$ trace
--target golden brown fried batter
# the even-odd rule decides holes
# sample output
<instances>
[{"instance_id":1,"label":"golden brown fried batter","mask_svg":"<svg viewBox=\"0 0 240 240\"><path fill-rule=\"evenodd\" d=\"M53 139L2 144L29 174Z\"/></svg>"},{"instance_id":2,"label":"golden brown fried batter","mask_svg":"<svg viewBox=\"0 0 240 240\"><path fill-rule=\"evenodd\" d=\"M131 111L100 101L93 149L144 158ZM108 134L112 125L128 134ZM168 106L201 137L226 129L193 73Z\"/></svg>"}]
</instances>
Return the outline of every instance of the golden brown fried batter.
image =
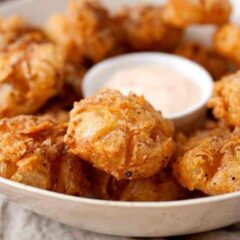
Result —
<instances>
[{"instance_id":1,"label":"golden brown fried batter","mask_svg":"<svg viewBox=\"0 0 240 240\"><path fill-rule=\"evenodd\" d=\"M171 175L171 174L165 171L163 171L150 178L146 179L142 179L130 181L127 185L122 191L120 195L120 199L118 200L125 201L167 201L183 199L186 195L186 191L181 187Z\"/></svg>"},{"instance_id":2,"label":"golden brown fried batter","mask_svg":"<svg viewBox=\"0 0 240 240\"><path fill-rule=\"evenodd\" d=\"M165 7L164 12L164 17L165 21L175 26L182 27L186 27L193 24L214 24L218 25L228 23L232 8L229 0L169 0Z\"/></svg>"},{"instance_id":3,"label":"golden brown fried batter","mask_svg":"<svg viewBox=\"0 0 240 240\"><path fill-rule=\"evenodd\" d=\"M187 134L183 134L185 138L179 139L178 137L178 155L179 153L183 154L185 152L201 143L202 140L208 137L212 137L216 136L221 137L225 137L230 135L231 131L225 124L224 122L218 122L210 120L207 120L202 128L196 130Z\"/></svg>"},{"instance_id":4,"label":"golden brown fried batter","mask_svg":"<svg viewBox=\"0 0 240 240\"><path fill-rule=\"evenodd\" d=\"M85 175L83 163L79 158L70 153L66 151L65 151L55 164L55 168L57 169L55 177L56 181L52 189L54 191L67 194L69 195L82 196L90 196L90 185Z\"/></svg>"},{"instance_id":5,"label":"golden brown fried batter","mask_svg":"<svg viewBox=\"0 0 240 240\"><path fill-rule=\"evenodd\" d=\"M237 130L231 134L228 130L221 132L215 132L214 136L211 131L208 137L206 134L204 138L202 134L199 139L195 136L189 140L189 142L182 153L174 164L173 167L175 175L180 183L185 187L192 191L193 190L200 190L209 195L221 194L240 190L240 172L239 159L240 139L239 130Z\"/></svg>"},{"instance_id":6,"label":"golden brown fried batter","mask_svg":"<svg viewBox=\"0 0 240 240\"><path fill-rule=\"evenodd\" d=\"M140 6L142 7L137 7L126 9L118 14L115 18L116 18L118 23L122 28L123 40L129 51L153 50L168 51L172 51L181 39L183 31L181 29L167 25L163 20L162 13L162 8L155 6Z\"/></svg>"},{"instance_id":7,"label":"golden brown fried batter","mask_svg":"<svg viewBox=\"0 0 240 240\"><path fill-rule=\"evenodd\" d=\"M24 18L17 16L12 16L14 17L6 18L7 19L0 18L0 51L2 51L9 47L12 44L19 41L26 41L26 37L28 39L30 38L35 41L36 41L40 39L42 40L47 38L42 30L32 26L27 23Z\"/></svg>"},{"instance_id":8,"label":"golden brown fried batter","mask_svg":"<svg viewBox=\"0 0 240 240\"><path fill-rule=\"evenodd\" d=\"M89 178L91 183L92 189L91 188L94 198L108 200L115 200L115 196L112 195L114 195L112 192L112 185L114 185L113 181L115 181L115 180L112 176L94 168L92 168L91 171L90 178Z\"/></svg>"},{"instance_id":9,"label":"golden brown fried batter","mask_svg":"<svg viewBox=\"0 0 240 240\"><path fill-rule=\"evenodd\" d=\"M119 181L112 176L96 169L92 168L90 180L92 187L93 196L96 198L108 200L133 201L166 201L182 199L186 196L187 191L182 188L176 181L172 176L169 170L165 170L158 173L152 177L144 179L139 179L130 181L126 180L121 180Z\"/></svg>"},{"instance_id":10,"label":"golden brown fried batter","mask_svg":"<svg viewBox=\"0 0 240 240\"><path fill-rule=\"evenodd\" d=\"M56 122L61 123L67 123L69 120L69 112L62 108L62 106L57 103L55 104L50 105L52 106L46 106L46 107L43 112L38 115L48 117L52 119Z\"/></svg>"},{"instance_id":11,"label":"golden brown fried batter","mask_svg":"<svg viewBox=\"0 0 240 240\"><path fill-rule=\"evenodd\" d=\"M88 185L81 167L82 162L76 157L67 152L63 139L66 129L66 125L58 125L57 123L46 117L22 116L11 118L7 118L0 120L0 176L35 187L62 192L69 194L84 194Z\"/></svg>"},{"instance_id":12,"label":"golden brown fried batter","mask_svg":"<svg viewBox=\"0 0 240 240\"><path fill-rule=\"evenodd\" d=\"M20 116L10 119L7 118L0 120L0 132L1 136L0 143L0 162L1 168L0 176L7 178L23 183L45 189L51 189L52 181L51 166L51 162L55 161L60 156L64 144L59 140L65 132L65 129L57 129L52 121L47 118L43 118L30 116Z\"/></svg>"},{"instance_id":13,"label":"golden brown fried batter","mask_svg":"<svg viewBox=\"0 0 240 240\"><path fill-rule=\"evenodd\" d=\"M172 139L174 130L172 122L165 120L160 113L154 110L152 106L141 97L135 95L123 96L120 92L112 90L105 90L95 96L87 98L75 104L70 116L70 121L65 141L69 147L72 153L93 164L93 166L110 174L119 179L135 179L141 177L150 177L166 166L175 150L175 145Z\"/></svg>"},{"instance_id":14,"label":"golden brown fried batter","mask_svg":"<svg viewBox=\"0 0 240 240\"><path fill-rule=\"evenodd\" d=\"M60 46L64 55L65 59L67 63L73 63L78 64L82 62L83 60L83 56L82 49L78 47L74 38L71 33L71 27L72 27L69 22L67 17L64 15L57 14L59 15L53 15L49 20L46 27L46 32L47 30L48 35L56 44Z\"/></svg>"},{"instance_id":15,"label":"golden brown fried batter","mask_svg":"<svg viewBox=\"0 0 240 240\"><path fill-rule=\"evenodd\" d=\"M213 97L209 100L208 107L213 109L213 113L215 117L225 122L227 125L232 126L240 126L240 72L224 77L222 80L216 82Z\"/></svg>"},{"instance_id":16,"label":"golden brown fried batter","mask_svg":"<svg viewBox=\"0 0 240 240\"><path fill-rule=\"evenodd\" d=\"M93 62L97 62L110 56L114 55L118 43L117 36L117 31L114 27L108 12L98 1L90 0L71 0L69 3L67 15L67 20L70 26L71 34L79 49L81 49L83 56L89 60Z\"/></svg>"},{"instance_id":17,"label":"golden brown fried batter","mask_svg":"<svg viewBox=\"0 0 240 240\"><path fill-rule=\"evenodd\" d=\"M111 200L119 200L119 197L124 187L128 184L128 180L121 180L119 181L111 175L92 167L90 167L88 175L89 175L88 178L91 184L93 197L98 199Z\"/></svg>"},{"instance_id":18,"label":"golden brown fried batter","mask_svg":"<svg viewBox=\"0 0 240 240\"><path fill-rule=\"evenodd\" d=\"M218 53L228 58L233 61L239 66L240 66L240 27L232 24L226 24L218 29L215 34L213 38L213 43L214 47Z\"/></svg>"},{"instance_id":19,"label":"golden brown fried batter","mask_svg":"<svg viewBox=\"0 0 240 240\"><path fill-rule=\"evenodd\" d=\"M14 47L6 51L0 53L0 93L1 97L0 102L0 118L14 116L21 114L28 114L36 112L47 100L60 92L62 85L62 74L61 74L63 66L62 55L58 48L56 48L52 43L29 43L25 45L20 44L18 48Z\"/></svg>"},{"instance_id":20,"label":"golden brown fried batter","mask_svg":"<svg viewBox=\"0 0 240 240\"><path fill-rule=\"evenodd\" d=\"M186 43L183 43L178 46L174 52L174 54L176 54L189 59L196 62L204 67L212 76L215 80L219 79L224 75L230 72L231 68L229 61L211 49L205 48L207 47L202 46L198 43L190 42Z\"/></svg>"},{"instance_id":21,"label":"golden brown fried batter","mask_svg":"<svg viewBox=\"0 0 240 240\"><path fill-rule=\"evenodd\" d=\"M80 97L82 93L81 90L82 79L87 70L86 65L92 66L91 65L109 56L113 55L113 48L117 47L115 36L112 25L114 21L110 21L110 17L106 9L103 8L98 2L89 0L80 1L73 0L69 4L68 14L63 15L55 15L50 18L46 27L46 30L49 36L61 49L63 53L65 63L64 64L64 77L66 82L71 85Z\"/></svg>"},{"instance_id":22,"label":"golden brown fried batter","mask_svg":"<svg viewBox=\"0 0 240 240\"><path fill-rule=\"evenodd\" d=\"M65 81L71 85L77 93L81 96L81 89L82 79L88 67L90 67L94 64L106 58L122 52L119 37L119 29L115 28L115 22L110 16L108 12L98 1L90 0L70 0L67 13L63 15L55 15L51 17L46 27L46 30L49 36L62 50L64 58L64 75Z\"/></svg>"}]
</instances>

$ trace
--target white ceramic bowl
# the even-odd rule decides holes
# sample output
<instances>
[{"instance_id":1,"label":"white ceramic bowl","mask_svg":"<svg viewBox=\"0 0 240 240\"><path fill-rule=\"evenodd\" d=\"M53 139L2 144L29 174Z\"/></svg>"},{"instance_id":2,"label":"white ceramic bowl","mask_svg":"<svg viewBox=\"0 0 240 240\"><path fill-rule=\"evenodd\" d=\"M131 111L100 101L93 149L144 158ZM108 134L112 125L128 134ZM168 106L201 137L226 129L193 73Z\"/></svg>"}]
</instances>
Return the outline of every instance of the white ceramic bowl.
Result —
<instances>
[{"instance_id":1,"label":"white ceramic bowl","mask_svg":"<svg viewBox=\"0 0 240 240\"><path fill-rule=\"evenodd\" d=\"M103 233L124 236L140 236L144 237L167 236L195 233L214 229L229 225L240 221L240 192L211 197L189 200L166 202L146 202L142 203L120 202L103 201L70 196L55 193L30 187L1 178L0 179L0 192L5 195L11 200L37 213L60 222L86 230ZM19 0L16 2L11 2L0 6L0 13L5 16L13 15L17 13L27 16L33 23L42 23L49 14L62 10L65 6L66 0L60 0L56 1L50 0ZM104 0L105 3L113 4L112 0ZM141 0L131 0L131 3L137 3ZM239 0L231 0L238 4ZM113 2L122 3L120 0ZM161 0L157 1L154 2L162 2Z\"/></svg>"},{"instance_id":2,"label":"white ceramic bowl","mask_svg":"<svg viewBox=\"0 0 240 240\"><path fill-rule=\"evenodd\" d=\"M171 236L195 233L211 230L226 226L240 221L240 192L211 197L189 200L165 202L118 202L98 200L69 196L39 189L27 186L4 179L0 177L0 191L11 200L39 214L60 222L85 230L101 233L122 236L149 237Z\"/></svg>"},{"instance_id":3,"label":"white ceramic bowl","mask_svg":"<svg viewBox=\"0 0 240 240\"><path fill-rule=\"evenodd\" d=\"M129 66L140 66L144 65L149 66L157 66L169 68L175 70L185 76L187 76L200 87L202 93L201 97L198 102L189 108L183 111L165 116L167 118L173 120L178 128L188 128L192 127L201 123L205 116L206 110L206 105L209 99L212 94L213 88L213 82L212 78L209 74L204 68L197 64L185 58L180 57L172 54L160 53L154 53L147 52L143 53L137 53L127 54L111 58L101 62L92 67L85 76L83 80L82 86L83 94L86 97L93 95L98 91L104 86L106 82L113 74L121 69L125 69ZM172 78L171 81L175 81ZM156 109L160 111L162 109ZM176 88L178 87L176 84Z\"/></svg>"}]
</instances>

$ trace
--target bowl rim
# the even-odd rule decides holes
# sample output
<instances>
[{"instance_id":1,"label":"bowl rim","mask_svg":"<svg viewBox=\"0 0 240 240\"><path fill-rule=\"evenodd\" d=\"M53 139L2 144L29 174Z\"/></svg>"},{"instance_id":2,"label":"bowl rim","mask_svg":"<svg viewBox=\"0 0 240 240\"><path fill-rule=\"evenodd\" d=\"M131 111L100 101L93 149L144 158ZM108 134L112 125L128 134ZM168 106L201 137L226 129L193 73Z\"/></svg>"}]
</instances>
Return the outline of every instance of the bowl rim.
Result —
<instances>
[{"instance_id":1,"label":"bowl rim","mask_svg":"<svg viewBox=\"0 0 240 240\"><path fill-rule=\"evenodd\" d=\"M240 191L212 196L209 196L191 199L178 200L170 201L148 202L140 202L132 201L134 202L120 201L106 200L96 199L84 197L67 195L68 194L59 193L30 186L7 179L0 177L0 185L3 184L9 187L22 190L31 193L36 194L47 197L64 201L68 201L77 203L86 204L105 207L112 207L133 208L131 207L138 208L165 208L190 206L202 204L208 204L214 202L219 202L229 200L240 197Z\"/></svg>"},{"instance_id":2,"label":"bowl rim","mask_svg":"<svg viewBox=\"0 0 240 240\"><path fill-rule=\"evenodd\" d=\"M118 63L120 66L123 61L131 61L138 62L143 62L144 57L146 60L144 61L148 62L149 57L150 58L157 62L157 61L162 62L162 60L169 61L177 62L181 62L189 66L190 68L199 73L201 72L205 79L205 83L209 86L202 91L202 96L199 101L194 104L190 107L185 110L175 113L169 114L168 119L175 120L181 119L191 115L198 111L205 106L206 106L208 101L212 95L213 91L213 79L209 72L199 64L188 59L177 55L168 53L147 51L142 51L144 52L130 53L122 54L118 56L111 57L96 64L91 68L87 72L83 78L82 83L82 91L84 98L91 94L86 94L87 90L87 86L89 81L91 82L97 75L98 77L98 72L103 71L109 67L110 70L111 66L116 66ZM196 83L200 86L205 84L199 81L200 83ZM191 80L195 82L194 77L190 77Z\"/></svg>"}]
</instances>

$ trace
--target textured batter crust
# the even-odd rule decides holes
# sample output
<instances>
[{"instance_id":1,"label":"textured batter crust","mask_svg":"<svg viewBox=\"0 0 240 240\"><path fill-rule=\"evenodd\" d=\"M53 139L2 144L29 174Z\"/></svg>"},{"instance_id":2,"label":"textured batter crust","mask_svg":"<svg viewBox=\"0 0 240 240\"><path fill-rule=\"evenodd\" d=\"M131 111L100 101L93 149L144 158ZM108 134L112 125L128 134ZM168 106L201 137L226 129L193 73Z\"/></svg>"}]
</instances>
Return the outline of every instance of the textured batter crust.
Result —
<instances>
[{"instance_id":1,"label":"textured batter crust","mask_svg":"<svg viewBox=\"0 0 240 240\"><path fill-rule=\"evenodd\" d=\"M133 179L141 177L150 177L166 166L175 150L175 145L172 139L174 129L172 123L164 119L160 113L154 110L152 106L142 97L134 95L124 96L117 91L109 90L105 90L95 96L83 100L75 104L74 108L71 112L70 121L65 141L69 147L71 152L92 163L95 167L108 173L114 176L118 179Z\"/></svg>"}]
</instances>

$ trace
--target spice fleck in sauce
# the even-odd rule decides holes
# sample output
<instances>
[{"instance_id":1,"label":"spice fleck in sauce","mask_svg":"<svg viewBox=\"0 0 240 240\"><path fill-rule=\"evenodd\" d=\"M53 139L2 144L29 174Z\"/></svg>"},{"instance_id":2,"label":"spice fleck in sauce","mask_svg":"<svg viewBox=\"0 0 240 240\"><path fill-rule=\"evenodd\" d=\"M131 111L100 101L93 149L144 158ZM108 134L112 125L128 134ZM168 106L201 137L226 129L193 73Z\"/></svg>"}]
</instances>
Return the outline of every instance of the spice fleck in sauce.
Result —
<instances>
[{"instance_id":1,"label":"spice fleck in sauce","mask_svg":"<svg viewBox=\"0 0 240 240\"><path fill-rule=\"evenodd\" d=\"M145 65L139 66L130 67L117 71L113 74L110 77L104 86L104 88L109 88L113 89L118 90L124 94L128 94L130 92L136 93L138 95L142 95L153 105L156 110L161 110L164 116L167 117L180 112L187 110L197 103L201 99L202 95L202 91L198 84L189 77L176 70L163 66Z\"/></svg>"}]
</instances>

